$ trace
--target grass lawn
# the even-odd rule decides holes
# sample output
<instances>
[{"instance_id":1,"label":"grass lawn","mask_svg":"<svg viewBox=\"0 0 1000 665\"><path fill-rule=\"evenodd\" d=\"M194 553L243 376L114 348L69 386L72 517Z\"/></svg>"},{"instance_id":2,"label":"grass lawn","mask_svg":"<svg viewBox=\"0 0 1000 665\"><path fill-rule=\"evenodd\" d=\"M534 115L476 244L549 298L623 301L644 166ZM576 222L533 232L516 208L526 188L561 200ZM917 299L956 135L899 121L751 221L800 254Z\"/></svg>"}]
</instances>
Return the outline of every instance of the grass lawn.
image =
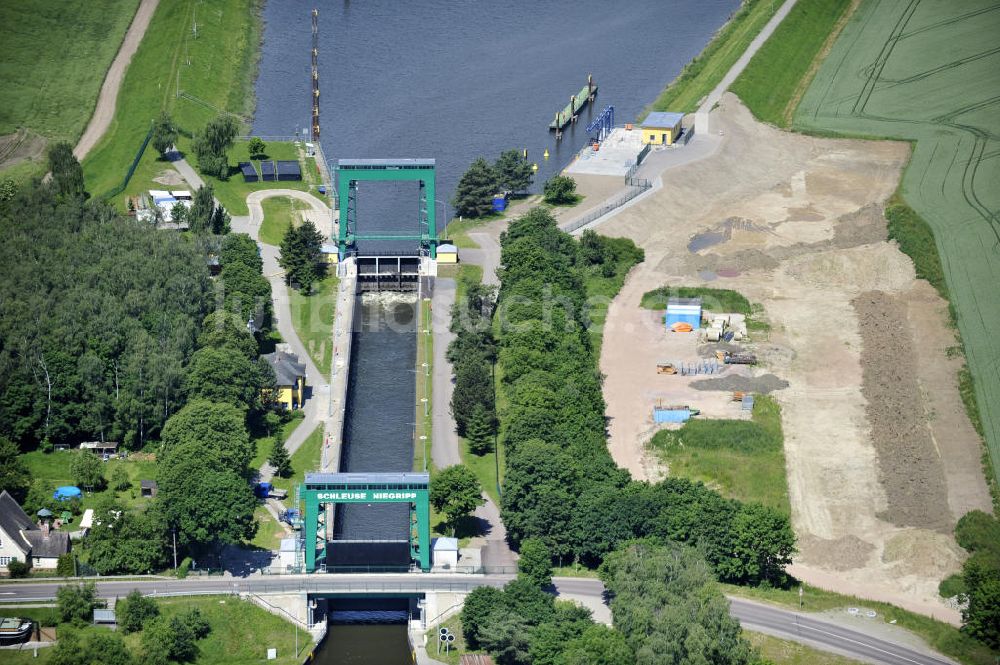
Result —
<instances>
[{"instance_id":1,"label":"grass lawn","mask_svg":"<svg viewBox=\"0 0 1000 665\"><path fill-rule=\"evenodd\" d=\"M126 73L117 102L116 115L104 137L88 156L83 165L88 190L95 196L107 192L119 184L154 119L164 110L172 114L174 121L187 132L198 131L222 109L245 116L250 114L254 106L253 86L260 35L259 0L219 0L208 5L198 0L175 0L159 3L147 32ZM182 92L199 99L202 103L176 95L178 86ZM76 15L60 10L75 19L71 29L76 30ZM191 30L196 19L197 33ZM185 141L180 141L182 150L186 148ZM68 36L63 42L73 44ZM99 2L98 7L111 3Z\"/></svg>"},{"instance_id":2,"label":"grass lawn","mask_svg":"<svg viewBox=\"0 0 1000 665\"><path fill-rule=\"evenodd\" d=\"M654 436L651 445L669 466L671 475L699 480L717 489L725 496L741 500L758 502L781 511L785 514L790 514L779 406L767 395L756 395L752 421L691 419L678 430L662 430Z\"/></svg>"},{"instance_id":3,"label":"grass lawn","mask_svg":"<svg viewBox=\"0 0 1000 665\"><path fill-rule=\"evenodd\" d=\"M642 117L652 111L694 112L702 98L711 92L761 30L782 3L765 0L744 0L742 6L720 30L702 52L687 65L676 78L643 113Z\"/></svg>"},{"instance_id":4,"label":"grass lawn","mask_svg":"<svg viewBox=\"0 0 1000 665\"><path fill-rule=\"evenodd\" d=\"M273 444L273 437L264 435L254 439L256 447L256 453L250 464L250 469L259 469L266 461L270 454ZM286 440L293 430L297 428L304 416L301 411L293 411L291 414L291 419L283 425L283 440Z\"/></svg>"},{"instance_id":5,"label":"grass lawn","mask_svg":"<svg viewBox=\"0 0 1000 665\"><path fill-rule=\"evenodd\" d=\"M788 127L799 100L824 55L824 46L839 29L838 25L852 4L852 0L799 0L772 35L757 52L731 88L760 120L782 127Z\"/></svg>"},{"instance_id":6,"label":"grass lawn","mask_svg":"<svg viewBox=\"0 0 1000 665\"><path fill-rule=\"evenodd\" d=\"M75 143L82 133L93 112L104 77L119 48L140 0L66 0L56 3L39 0L0 3L0 23L3 27L4 54L0 62L0 84L5 92L0 107L0 135L13 133L20 127L26 127L51 140L65 140Z\"/></svg>"},{"instance_id":7,"label":"grass lawn","mask_svg":"<svg viewBox=\"0 0 1000 665\"><path fill-rule=\"evenodd\" d=\"M292 499L295 485L304 482L304 476L306 472L313 472L320 468L322 446L324 437L324 426L320 425L310 433L299 448L292 454L291 459L293 474L287 478L273 477L272 482L275 488L287 490Z\"/></svg>"},{"instance_id":8,"label":"grass lawn","mask_svg":"<svg viewBox=\"0 0 1000 665\"><path fill-rule=\"evenodd\" d=\"M1000 209L1000 165L993 138L1000 134L1000 116L997 112L995 91L1000 84L1000 53L996 52L996 35L1000 29L1000 14L990 0L969 0L958 13L953 4L923 3L910 7L895 3L860 3L803 96L794 116L794 127L803 131L852 136L881 137L909 141L914 148L895 200L913 209L914 217L901 210L890 212L890 231L913 260L918 271L941 290L929 238L915 217L929 225L973 380L965 385L974 393L994 471L1000 468L1000 350L995 334L1000 327L1000 300L996 296L996 211Z\"/></svg>"},{"instance_id":9,"label":"grass lawn","mask_svg":"<svg viewBox=\"0 0 1000 665\"><path fill-rule=\"evenodd\" d=\"M243 665L247 663L266 663L278 665L299 665L314 646L310 634L298 628L298 642L299 654L295 654L296 634L294 625L247 601L229 595L169 598L158 598L157 603L163 616L170 618L193 607L198 608L211 627L209 635L197 642L198 655L191 665ZM3 651L2 662L14 665L42 665L52 662L52 648L38 649L38 658L34 658L32 651ZM124 637L127 646L134 655L141 656L141 631ZM51 612L48 607L37 610L23 610L18 614L31 617ZM82 635L109 630L103 627L88 626L80 630ZM266 661L267 648L277 648L277 660ZM70 628L59 626L60 631Z\"/></svg>"},{"instance_id":10,"label":"grass lawn","mask_svg":"<svg viewBox=\"0 0 1000 665\"><path fill-rule=\"evenodd\" d=\"M460 249L477 249L479 246L467 236L468 232L472 231L491 222L505 217L504 213L493 213L482 217L466 219L455 218L449 221L443 232L439 232L442 237L440 242L453 244Z\"/></svg>"},{"instance_id":11,"label":"grass lawn","mask_svg":"<svg viewBox=\"0 0 1000 665\"><path fill-rule=\"evenodd\" d=\"M339 281L335 275L329 274L314 285L312 294L307 296L297 289L290 289L290 304L293 326L310 357L326 378L330 375L333 350L333 327Z\"/></svg>"},{"instance_id":12,"label":"grass lawn","mask_svg":"<svg viewBox=\"0 0 1000 665\"><path fill-rule=\"evenodd\" d=\"M254 513L254 518L258 525L258 530L254 537L250 542L250 545L264 550L275 551L279 548L281 538L285 537L285 531L282 527L263 506L258 506Z\"/></svg>"},{"instance_id":13,"label":"grass lawn","mask_svg":"<svg viewBox=\"0 0 1000 665\"><path fill-rule=\"evenodd\" d=\"M310 209L309 205L301 200L285 196L264 199L261 203L264 215L263 221L259 230L259 238L261 242L274 246L280 246L289 225L298 226L302 223L302 217L297 211Z\"/></svg>"},{"instance_id":14,"label":"grass lawn","mask_svg":"<svg viewBox=\"0 0 1000 665\"><path fill-rule=\"evenodd\" d=\"M246 198L251 192L267 189L288 189L306 191L311 187L306 180L296 181L261 181L253 183L245 183L236 166L240 161L253 161L259 172L260 168L259 160L250 160L247 141L237 141L229 152L230 176L228 180L222 181L215 177L201 174L206 183L211 185L218 200L232 215L248 215L249 210L246 204ZM299 150L294 143L284 142L268 142L265 147L266 159L275 160L299 160ZM193 154L188 154L186 158L193 167L197 168L197 161ZM304 175L309 171L309 164L300 164Z\"/></svg>"},{"instance_id":15,"label":"grass lawn","mask_svg":"<svg viewBox=\"0 0 1000 665\"><path fill-rule=\"evenodd\" d=\"M101 496L116 494L119 500L129 507L143 506L150 500L139 497L139 480L156 480L156 461L144 453L133 453L127 460L113 459L103 464L104 475L107 480L118 466L125 468L132 484L130 489L116 493L109 489L98 492L85 492L82 503L82 509L93 508ZM56 487L63 485L74 485L70 468L74 457L81 454L78 450L46 452L34 451L20 455L33 480L44 480ZM79 520L77 516L72 523L64 526L63 530L77 530Z\"/></svg>"},{"instance_id":16,"label":"grass lawn","mask_svg":"<svg viewBox=\"0 0 1000 665\"><path fill-rule=\"evenodd\" d=\"M821 612L833 609L856 607L875 610L883 622L895 624L920 636L932 647L943 654L970 665L995 665L996 654L981 643L964 634L949 624L884 603L866 600L822 590L803 583L802 610L806 612ZM798 609L800 600L798 586L787 589L746 587L726 584L719 584L725 594Z\"/></svg>"},{"instance_id":17,"label":"grass lawn","mask_svg":"<svg viewBox=\"0 0 1000 665\"><path fill-rule=\"evenodd\" d=\"M467 653L486 653L477 651L467 651L466 649L459 616L455 615L449 618L437 626L427 631L427 653L434 660L453 665L458 665L461 659L461 655ZM455 641L450 643L447 654L443 645L439 654L437 650L439 642L438 636L440 627L447 627L455 636Z\"/></svg>"},{"instance_id":18,"label":"grass lawn","mask_svg":"<svg viewBox=\"0 0 1000 665\"><path fill-rule=\"evenodd\" d=\"M860 663L860 661L811 648L802 644L785 640L760 633L743 631L743 637L759 650L760 654L770 662L779 663L783 665L849 665Z\"/></svg>"},{"instance_id":19,"label":"grass lawn","mask_svg":"<svg viewBox=\"0 0 1000 665\"><path fill-rule=\"evenodd\" d=\"M603 340L603 330L609 306L611 302L621 289L628 271L618 266L615 276L609 277L603 277L598 271L588 271L584 274L585 286L588 298L587 313L590 323L588 330L595 357L599 359Z\"/></svg>"}]
</instances>

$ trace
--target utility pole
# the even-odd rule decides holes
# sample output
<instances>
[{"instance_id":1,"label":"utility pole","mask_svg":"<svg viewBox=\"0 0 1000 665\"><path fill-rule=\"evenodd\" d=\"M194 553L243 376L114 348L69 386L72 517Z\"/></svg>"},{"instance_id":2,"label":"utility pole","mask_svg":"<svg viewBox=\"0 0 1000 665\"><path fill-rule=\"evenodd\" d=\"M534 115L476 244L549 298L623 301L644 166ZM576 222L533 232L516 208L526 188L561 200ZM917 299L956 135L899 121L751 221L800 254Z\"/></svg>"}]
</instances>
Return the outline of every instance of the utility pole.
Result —
<instances>
[{"instance_id":1,"label":"utility pole","mask_svg":"<svg viewBox=\"0 0 1000 665\"><path fill-rule=\"evenodd\" d=\"M173 549L173 557L174 569L176 573L178 567L177 560L176 532L176 528L172 529Z\"/></svg>"}]
</instances>

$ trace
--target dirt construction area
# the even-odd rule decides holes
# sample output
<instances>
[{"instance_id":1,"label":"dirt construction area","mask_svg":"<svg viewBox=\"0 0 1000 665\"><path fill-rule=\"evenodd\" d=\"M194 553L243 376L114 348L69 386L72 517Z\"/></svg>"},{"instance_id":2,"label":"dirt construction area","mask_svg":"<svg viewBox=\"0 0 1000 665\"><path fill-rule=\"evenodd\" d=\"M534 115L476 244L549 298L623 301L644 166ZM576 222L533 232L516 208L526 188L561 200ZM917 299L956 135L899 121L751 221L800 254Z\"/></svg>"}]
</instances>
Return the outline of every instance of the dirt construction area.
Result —
<instances>
[{"instance_id":1,"label":"dirt construction area","mask_svg":"<svg viewBox=\"0 0 1000 665\"><path fill-rule=\"evenodd\" d=\"M963 409L956 380L960 362L947 351L956 344L945 303L927 283L916 280L912 261L887 239L881 204L894 192L910 152L906 143L830 140L788 133L756 122L735 96L727 95L713 114L724 135L722 147L712 157L664 172L663 187L599 225L602 235L630 237L646 250L646 261L634 270L608 312L601 358L614 459L638 478L654 479L665 472L644 450L655 429L650 414L656 399L700 407L705 417L740 417L728 391L763 385L781 406L792 517L801 550L792 571L797 577L834 590L887 601L954 622L959 615L936 594L939 580L959 569L964 555L950 534L956 520L967 511L992 507L981 470L979 441ZM736 289L762 308L771 333L757 335L747 346L761 358L760 366L697 376L657 375L658 360L690 361L707 355L693 343L686 349L664 331L660 313L639 308L642 293L664 285Z\"/></svg>"}]
</instances>

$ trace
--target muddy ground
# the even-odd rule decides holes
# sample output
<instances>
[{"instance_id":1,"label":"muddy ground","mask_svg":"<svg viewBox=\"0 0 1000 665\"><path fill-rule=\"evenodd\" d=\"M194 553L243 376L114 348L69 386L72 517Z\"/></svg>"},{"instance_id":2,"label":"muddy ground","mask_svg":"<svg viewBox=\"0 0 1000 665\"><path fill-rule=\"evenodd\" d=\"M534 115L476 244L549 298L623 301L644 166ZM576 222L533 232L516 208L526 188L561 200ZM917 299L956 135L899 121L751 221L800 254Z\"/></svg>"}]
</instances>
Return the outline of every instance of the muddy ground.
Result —
<instances>
[{"instance_id":1,"label":"muddy ground","mask_svg":"<svg viewBox=\"0 0 1000 665\"><path fill-rule=\"evenodd\" d=\"M644 450L655 429L648 418L653 400L667 393L672 400L707 403L707 417L723 417L730 405L723 398L741 382L762 381L781 406L792 516L801 549L793 573L828 587L878 598L953 620L958 617L936 595L938 581L960 567L962 554L949 533L957 518L972 508L991 508L979 460L980 445L956 390L959 361L945 353L955 342L944 301L924 282L917 282L911 260L887 240L882 205L896 188L909 151L903 143L820 139L783 132L756 122L734 96L728 94L715 112L725 140L717 154L663 174L664 186L597 227L605 235L630 237L646 250L646 262L635 269L609 310L601 356L611 434L609 445L617 462L638 477L654 478L663 472ZM713 286L734 289L763 306L771 334L754 336L751 345L763 361L760 368L725 376L688 378L671 384L651 367L668 349L656 314L638 307L643 293L664 284Z\"/></svg>"}]
</instances>

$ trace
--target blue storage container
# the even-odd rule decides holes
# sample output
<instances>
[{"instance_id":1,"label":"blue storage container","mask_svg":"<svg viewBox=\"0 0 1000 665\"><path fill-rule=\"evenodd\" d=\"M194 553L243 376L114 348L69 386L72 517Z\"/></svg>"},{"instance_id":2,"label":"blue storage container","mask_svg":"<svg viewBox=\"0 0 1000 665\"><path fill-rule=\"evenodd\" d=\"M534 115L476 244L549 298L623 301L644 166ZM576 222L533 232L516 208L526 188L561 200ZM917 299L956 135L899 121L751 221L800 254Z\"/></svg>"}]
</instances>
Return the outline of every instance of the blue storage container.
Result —
<instances>
[{"instance_id":1,"label":"blue storage container","mask_svg":"<svg viewBox=\"0 0 1000 665\"><path fill-rule=\"evenodd\" d=\"M493 197L493 202L492 206L494 212L501 212L505 211L507 204L507 199L501 196Z\"/></svg>"}]
</instances>

